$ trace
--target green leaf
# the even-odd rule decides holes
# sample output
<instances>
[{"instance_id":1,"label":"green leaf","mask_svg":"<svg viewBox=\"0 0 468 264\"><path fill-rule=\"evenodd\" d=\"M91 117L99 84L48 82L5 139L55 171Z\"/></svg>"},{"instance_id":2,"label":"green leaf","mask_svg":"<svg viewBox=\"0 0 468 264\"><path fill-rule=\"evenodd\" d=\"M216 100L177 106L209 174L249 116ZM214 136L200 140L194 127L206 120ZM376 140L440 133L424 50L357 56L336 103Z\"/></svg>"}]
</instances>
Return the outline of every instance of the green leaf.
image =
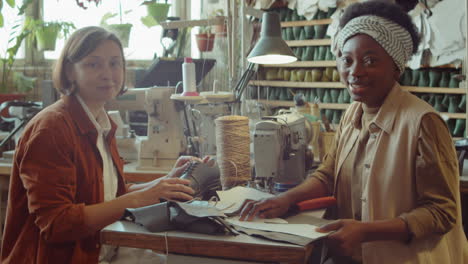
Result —
<instances>
[{"instance_id":1,"label":"green leaf","mask_svg":"<svg viewBox=\"0 0 468 264\"><path fill-rule=\"evenodd\" d=\"M15 6L15 0L6 0L7 4L12 8L16 7Z\"/></svg>"},{"instance_id":2,"label":"green leaf","mask_svg":"<svg viewBox=\"0 0 468 264\"><path fill-rule=\"evenodd\" d=\"M16 24L12 26L12 29L16 29L21 26L18 24Z\"/></svg>"},{"instance_id":3,"label":"green leaf","mask_svg":"<svg viewBox=\"0 0 468 264\"><path fill-rule=\"evenodd\" d=\"M142 17L141 20L142 23L149 28L154 26L158 25L158 23L152 16L148 15L149 16Z\"/></svg>"},{"instance_id":4,"label":"green leaf","mask_svg":"<svg viewBox=\"0 0 468 264\"><path fill-rule=\"evenodd\" d=\"M100 23L101 26L106 25L107 25L107 20L109 19L117 16L117 14L115 13L107 12L109 13L105 13L102 17Z\"/></svg>"}]
</instances>

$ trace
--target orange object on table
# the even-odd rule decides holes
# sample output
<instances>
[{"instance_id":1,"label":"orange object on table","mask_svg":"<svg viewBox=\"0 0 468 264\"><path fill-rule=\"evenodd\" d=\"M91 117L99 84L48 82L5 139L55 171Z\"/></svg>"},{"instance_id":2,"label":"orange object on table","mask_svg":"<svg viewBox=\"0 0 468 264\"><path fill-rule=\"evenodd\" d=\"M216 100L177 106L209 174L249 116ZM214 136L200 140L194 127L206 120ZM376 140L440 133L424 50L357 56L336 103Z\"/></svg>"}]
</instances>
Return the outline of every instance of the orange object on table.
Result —
<instances>
[{"instance_id":1,"label":"orange object on table","mask_svg":"<svg viewBox=\"0 0 468 264\"><path fill-rule=\"evenodd\" d=\"M322 197L309 200L307 200L297 203L297 204L299 211L313 210L318 209L325 208L336 204L336 198L331 196L325 196L327 197Z\"/></svg>"}]
</instances>

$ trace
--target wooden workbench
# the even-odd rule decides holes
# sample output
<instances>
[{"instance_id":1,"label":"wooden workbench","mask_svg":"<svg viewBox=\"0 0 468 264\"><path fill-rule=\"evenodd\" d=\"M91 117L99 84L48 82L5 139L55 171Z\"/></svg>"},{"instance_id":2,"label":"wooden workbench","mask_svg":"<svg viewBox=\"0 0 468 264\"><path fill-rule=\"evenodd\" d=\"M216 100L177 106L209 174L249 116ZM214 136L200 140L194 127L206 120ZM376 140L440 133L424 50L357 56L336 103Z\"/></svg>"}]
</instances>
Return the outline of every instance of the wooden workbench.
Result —
<instances>
[{"instance_id":1,"label":"wooden workbench","mask_svg":"<svg viewBox=\"0 0 468 264\"><path fill-rule=\"evenodd\" d=\"M106 244L129 247L151 249L163 253L167 252L177 254L228 259L234 260L255 261L273 263L305 263L311 254L313 249L313 244L309 244L305 246L300 246L287 243L274 242L269 240L257 238L242 234L236 236L222 235L209 235L177 231L173 231L154 233L148 231L143 227L128 221L118 221L106 227L101 232L101 243Z\"/></svg>"},{"instance_id":2,"label":"wooden workbench","mask_svg":"<svg viewBox=\"0 0 468 264\"><path fill-rule=\"evenodd\" d=\"M10 163L6 163L0 162L0 176L7 176L9 177L11 172L12 164Z\"/></svg>"},{"instance_id":3,"label":"wooden workbench","mask_svg":"<svg viewBox=\"0 0 468 264\"><path fill-rule=\"evenodd\" d=\"M124 166L124 177L128 182L132 182L136 183L141 182L147 182L166 175L169 171L167 170L144 170L138 169L136 163L129 163Z\"/></svg>"}]
</instances>

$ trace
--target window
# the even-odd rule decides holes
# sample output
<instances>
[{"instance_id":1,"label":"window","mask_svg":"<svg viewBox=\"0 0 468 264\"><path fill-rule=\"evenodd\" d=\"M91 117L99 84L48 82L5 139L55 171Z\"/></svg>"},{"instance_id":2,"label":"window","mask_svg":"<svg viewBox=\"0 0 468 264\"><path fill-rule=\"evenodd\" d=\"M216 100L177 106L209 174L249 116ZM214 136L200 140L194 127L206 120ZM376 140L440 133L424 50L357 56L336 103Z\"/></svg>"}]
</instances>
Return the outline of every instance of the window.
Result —
<instances>
[{"instance_id":1,"label":"window","mask_svg":"<svg viewBox=\"0 0 468 264\"><path fill-rule=\"evenodd\" d=\"M142 1L130 1L126 0L116 1L102 1L98 7L92 4L85 10L77 6L76 2L71 0L63 1L53 1L49 0L44 2L44 21L69 21L74 23L77 28L88 26L99 26L102 16L109 12L119 14L119 2L121 3L122 13L122 22L133 24L130 36L129 47L124 49L127 60L152 60L155 54L161 56L163 48L160 42L163 27L159 26L147 27L141 22L141 18L147 15L146 7L141 5ZM57 59L64 44L64 39L57 39L56 51L46 51L44 55L46 59ZM119 23L119 15L106 21L108 24ZM174 11L172 6L169 12L169 16L174 16Z\"/></svg>"},{"instance_id":2,"label":"window","mask_svg":"<svg viewBox=\"0 0 468 264\"><path fill-rule=\"evenodd\" d=\"M192 0L191 13L191 15L190 13L192 19L201 19L201 4L200 0L196 0L194 1ZM191 33L191 44L192 42L191 49L191 53L193 58L200 58L201 55L200 52L197 47L195 35L196 34L198 33L198 28L197 31L192 30Z\"/></svg>"},{"instance_id":3,"label":"window","mask_svg":"<svg viewBox=\"0 0 468 264\"><path fill-rule=\"evenodd\" d=\"M0 41L0 57L6 56L7 49L16 44L14 38L22 27L24 21L24 17L19 17L17 14L17 8L12 8L7 4L5 2L1 11L4 17L4 26L0 30L0 40L6 40L13 39L10 43L7 43L7 41ZM24 58L24 48L19 48L16 58L19 59ZM20 24L22 25L14 30L14 26Z\"/></svg>"}]
</instances>

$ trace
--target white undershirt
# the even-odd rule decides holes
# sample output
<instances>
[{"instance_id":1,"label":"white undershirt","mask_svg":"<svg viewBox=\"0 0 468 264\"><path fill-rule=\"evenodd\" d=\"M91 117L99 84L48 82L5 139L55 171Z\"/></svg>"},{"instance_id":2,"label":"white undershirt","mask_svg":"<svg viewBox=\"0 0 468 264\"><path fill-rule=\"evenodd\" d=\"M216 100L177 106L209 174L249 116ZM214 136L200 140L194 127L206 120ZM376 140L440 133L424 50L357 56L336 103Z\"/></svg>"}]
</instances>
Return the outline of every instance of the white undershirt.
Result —
<instances>
[{"instance_id":1,"label":"white undershirt","mask_svg":"<svg viewBox=\"0 0 468 264\"><path fill-rule=\"evenodd\" d=\"M87 106L78 94L76 96L78 100L91 121L94 125L98 133L96 145L98 149L102 159L103 163L103 169L104 201L108 201L116 198L118 183L117 172L112 159L109 148L108 144L105 143L105 138L109 132L111 128L111 124L109 119L103 107L100 109L96 118L92 114Z\"/></svg>"}]
</instances>

